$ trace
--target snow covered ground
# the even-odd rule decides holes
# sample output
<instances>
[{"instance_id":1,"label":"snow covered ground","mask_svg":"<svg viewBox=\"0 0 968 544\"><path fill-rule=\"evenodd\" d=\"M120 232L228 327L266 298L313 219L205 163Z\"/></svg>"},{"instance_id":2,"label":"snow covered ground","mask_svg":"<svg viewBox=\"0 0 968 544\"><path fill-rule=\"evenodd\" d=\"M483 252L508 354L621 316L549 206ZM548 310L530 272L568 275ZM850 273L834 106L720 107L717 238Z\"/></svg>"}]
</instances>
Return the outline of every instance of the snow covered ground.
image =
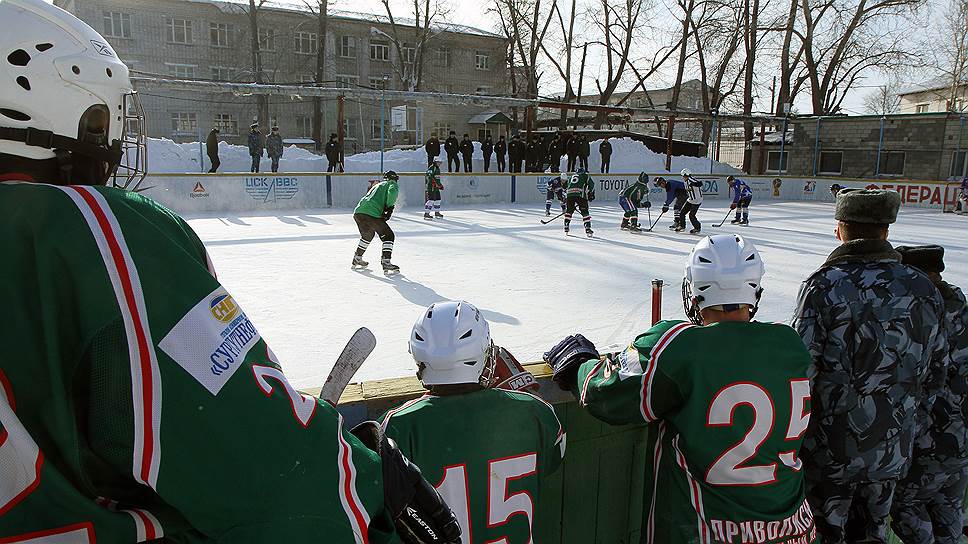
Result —
<instances>
[{"instance_id":1,"label":"snow covered ground","mask_svg":"<svg viewBox=\"0 0 968 544\"><path fill-rule=\"evenodd\" d=\"M348 267L359 235L348 210L302 211L274 215L189 217L190 223L207 245L222 282L234 295L281 360L290 379L298 387L319 386L351 333L361 325L373 329L379 345L358 374L358 381L410 375L415 368L406 348L410 329L422 307L443 299L464 299L478 306L490 322L493 338L523 361L533 361L567 333L582 332L604 350L620 347L647 328L652 277L666 280L662 315L681 318L680 284L685 256L699 238L670 232L668 213L651 234L634 235L617 230L621 212L609 202L592 207L596 238L579 236L564 237L560 219L546 227L538 222L545 217L543 206L509 206L485 209L445 209L446 219L426 222L418 210L396 213L390 223L398 236L394 260L404 272L395 278L385 278L379 270L378 242L367 253L373 272L355 272ZM725 215L725 202L706 202L699 214L707 234L738 232L752 239L763 254L768 269L759 320L790 322L800 282L823 262L834 247L832 204L799 202L754 204L750 227L712 228ZM939 243L947 248L947 281L968 288L968 244L963 233L968 219L931 210L905 208L890 238L896 244Z\"/></svg>"}]
</instances>

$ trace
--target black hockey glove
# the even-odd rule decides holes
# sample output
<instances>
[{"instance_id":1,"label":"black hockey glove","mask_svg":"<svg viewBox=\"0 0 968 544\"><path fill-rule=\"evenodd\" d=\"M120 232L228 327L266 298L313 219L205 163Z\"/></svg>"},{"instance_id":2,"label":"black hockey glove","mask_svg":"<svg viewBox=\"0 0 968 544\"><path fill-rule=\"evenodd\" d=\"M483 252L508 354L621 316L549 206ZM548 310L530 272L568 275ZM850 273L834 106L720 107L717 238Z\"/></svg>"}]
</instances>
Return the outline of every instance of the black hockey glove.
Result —
<instances>
[{"instance_id":1,"label":"black hockey glove","mask_svg":"<svg viewBox=\"0 0 968 544\"><path fill-rule=\"evenodd\" d=\"M390 218L393 212L394 208L394 206L390 206L385 208L383 213L382 216L383 220L388 221Z\"/></svg>"},{"instance_id":2,"label":"black hockey glove","mask_svg":"<svg viewBox=\"0 0 968 544\"><path fill-rule=\"evenodd\" d=\"M644 209L650 209L652 205L650 201L649 202L648 200L641 204Z\"/></svg>"},{"instance_id":3,"label":"black hockey glove","mask_svg":"<svg viewBox=\"0 0 968 544\"><path fill-rule=\"evenodd\" d=\"M570 391L575 383L578 367L583 363L591 359L596 359L600 357L594 344L579 333L565 338L543 355L543 360L553 368L553 379L562 390Z\"/></svg>"},{"instance_id":4,"label":"black hockey glove","mask_svg":"<svg viewBox=\"0 0 968 544\"><path fill-rule=\"evenodd\" d=\"M669 206L667 205L663 205L662 209L662 213L665 213L669 211Z\"/></svg>"},{"instance_id":5,"label":"black hockey glove","mask_svg":"<svg viewBox=\"0 0 968 544\"><path fill-rule=\"evenodd\" d=\"M593 190L588 196L588 201L590 202L595 200L595 193Z\"/></svg>"},{"instance_id":6,"label":"black hockey glove","mask_svg":"<svg viewBox=\"0 0 968 544\"><path fill-rule=\"evenodd\" d=\"M351 433L359 438L366 446L380 454L382 465L385 507L393 520L397 533L404 544L461 544L461 529L456 518L434 487L423 478L419 468L407 459L392 440L385 436L379 424L373 421L366 421L352 429Z\"/></svg>"}]
</instances>

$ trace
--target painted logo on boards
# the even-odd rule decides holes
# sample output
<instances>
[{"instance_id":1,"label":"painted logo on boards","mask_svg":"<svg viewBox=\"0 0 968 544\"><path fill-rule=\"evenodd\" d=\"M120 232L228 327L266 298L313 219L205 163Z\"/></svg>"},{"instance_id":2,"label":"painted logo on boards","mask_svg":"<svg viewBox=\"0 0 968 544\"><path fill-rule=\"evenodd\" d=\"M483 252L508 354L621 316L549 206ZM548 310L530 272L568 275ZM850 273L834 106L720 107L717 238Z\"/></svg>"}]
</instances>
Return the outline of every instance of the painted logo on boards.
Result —
<instances>
[{"instance_id":1,"label":"painted logo on boards","mask_svg":"<svg viewBox=\"0 0 968 544\"><path fill-rule=\"evenodd\" d=\"M218 320L224 323L229 323L239 314L239 309L231 295L219 295L210 302L210 310L213 317Z\"/></svg>"},{"instance_id":2,"label":"painted logo on boards","mask_svg":"<svg viewBox=\"0 0 968 544\"><path fill-rule=\"evenodd\" d=\"M772 180L772 190L773 188L772 197L776 198L780 197L780 190L783 182L780 178L776 178Z\"/></svg>"},{"instance_id":3,"label":"painted logo on boards","mask_svg":"<svg viewBox=\"0 0 968 544\"><path fill-rule=\"evenodd\" d=\"M206 198L210 196L210 195L204 187L200 181L195 183L195 185L190 194L189 193L190 198Z\"/></svg>"},{"instance_id":4,"label":"painted logo on boards","mask_svg":"<svg viewBox=\"0 0 968 544\"><path fill-rule=\"evenodd\" d=\"M817 183L813 180L807 180L804 184L803 190L804 194L809 195L815 193Z\"/></svg>"},{"instance_id":5,"label":"painted logo on boards","mask_svg":"<svg viewBox=\"0 0 968 544\"><path fill-rule=\"evenodd\" d=\"M255 200L259 200L263 202L275 202L278 200L289 200L293 198L299 190L299 179L296 177L246 177L244 181L246 193Z\"/></svg>"}]
</instances>

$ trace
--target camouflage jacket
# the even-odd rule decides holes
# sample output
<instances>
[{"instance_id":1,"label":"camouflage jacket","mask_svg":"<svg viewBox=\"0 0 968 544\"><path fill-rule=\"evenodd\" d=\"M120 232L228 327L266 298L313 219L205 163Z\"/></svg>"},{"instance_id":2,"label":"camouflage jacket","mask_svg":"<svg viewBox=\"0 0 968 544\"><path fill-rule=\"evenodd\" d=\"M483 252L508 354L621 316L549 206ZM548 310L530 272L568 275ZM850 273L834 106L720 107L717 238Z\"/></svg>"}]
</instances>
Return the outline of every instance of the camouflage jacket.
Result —
<instances>
[{"instance_id":1,"label":"camouflage jacket","mask_svg":"<svg viewBox=\"0 0 968 544\"><path fill-rule=\"evenodd\" d=\"M809 479L874 481L899 478L904 474L919 427L927 425L928 412L943 384L947 359L946 334L942 327L943 303L939 292L925 274L900 263L900 255L884 240L854 240L835 249L823 266L802 284L793 325L803 339L813 359L810 375L812 380L811 419L801 452Z\"/></svg>"},{"instance_id":2,"label":"camouflage jacket","mask_svg":"<svg viewBox=\"0 0 968 544\"><path fill-rule=\"evenodd\" d=\"M950 358L944 390L939 395L930 412L930 426L919 434L915 446L915 459L923 464L936 464L948 470L968 464L968 393L968 306L965 296L958 287L942 282L937 286L945 303L945 320Z\"/></svg>"}]
</instances>

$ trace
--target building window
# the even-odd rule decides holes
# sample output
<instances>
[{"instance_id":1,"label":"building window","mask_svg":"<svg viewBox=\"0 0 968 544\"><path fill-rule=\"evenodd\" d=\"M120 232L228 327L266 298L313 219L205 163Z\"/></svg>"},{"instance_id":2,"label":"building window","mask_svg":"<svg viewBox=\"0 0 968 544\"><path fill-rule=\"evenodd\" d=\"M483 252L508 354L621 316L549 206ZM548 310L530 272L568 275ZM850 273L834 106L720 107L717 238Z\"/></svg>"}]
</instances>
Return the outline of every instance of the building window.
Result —
<instances>
[{"instance_id":1,"label":"building window","mask_svg":"<svg viewBox=\"0 0 968 544\"><path fill-rule=\"evenodd\" d=\"M819 161L818 174L837 175L842 174L842 170L843 152L839 151L821 151Z\"/></svg>"},{"instance_id":2,"label":"building window","mask_svg":"<svg viewBox=\"0 0 968 544\"><path fill-rule=\"evenodd\" d=\"M170 75L177 79L195 79L195 65L177 64L167 64Z\"/></svg>"},{"instance_id":3,"label":"building window","mask_svg":"<svg viewBox=\"0 0 968 544\"><path fill-rule=\"evenodd\" d=\"M270 52L275 51L275 39L276 35L274 29L259 29L259 46L260 50Z\"/></svg>"},{"instance_id":4,"label":"building window","mask_svg":"<svg viewBox=\"0 0 968 544\"><path fill-rule=\"evenodd\" d=\"M375 120L371 120L371 139L379 141L381 138L381 133L380 129L381 125L380 121L377 119L373 119ZM390 135L390 129L388 125L384 125L384 129L383 136L384 139L389 139Z\"/></svg>"},{"instance_id":5,"label":"building window","mask_svg":"<svg viewBox=\"0 0 968 544\"><path fill-rule=\"evenodd\" d=\"M294 35L294 47L296 53L305 54L315 54L317 51L317 34L308 32L296 32Z\"/></svg>"},{"instance_id":6,"label":"building window","mask_svg":"<svg viewBox=\"0 0 968 544\"><path fill-rule=\"evenodd\" d=\"M381 90L388 90L388 82L389 78L383 77L369 77L369 86L374 89Z\"/></svg>"},{"instance_id":7,"label":"building window","mask_svg":"<svg viewBox=\"0 0 968 544\"><path fill-rule=\"evenodd\" d=\"M197 117L197 113L181 112L172 112L171 117L172 133L176 135L196 135L198 131Z\"/></svg>"},{"instance_id":8,"label":"building window","mask_svg":"<svg viewBox=\"0 0 968 544\"><path fill-rule=\"evenodd\" d=\"M482 95L489 95L491 90L491 86L478 86L475 91L475 94Z\"/></svg>"},{"instance_id":9,"label":"building window","mask_svg":"<svg viewBox=\"0 0 968 544\"><path fill-rule=\"evenodd\" d=\"M220 134L233 136L238 134L238 123L236 115L220 113L215 115L213 126L219 129Z\"/></svg>"},{"instance_id":10,"label":"building window","mask_svg":"<svg viewBox=\"0 0 968 544\"><path fill-rule=\"evenodd\" d=\"M781 151L768 151L767 172L774 173L785 172L787 168L788 151L779 152Z\"/></svg>"},{"instance_id":11,"label":"building window","mask_svg":"<svg viewBox=\"0 0 968 544\"><path fill-rule=\"evenodd\" d=\"M481 128L482 129L478 129L477 133L478 137L478 141L482 141L483 142L486 138L487 137L492 136L492 131L491 129Z\"/></svg>"},{"instance_id":12,"label":"building window","mask_svg":"<svg viewBox=\"0 0 968 544\"><path fill-rule=\"evenodd\" d=\"M407 64L412 64L415 62L416 54L416 48L410 44L404 43L401 49L402 54L403 58L403 62Z\"/></svg>"},{"instance_id":13,"label":"building window","mask_svg":"<svg viewBox=\"0 0 968 544\"><path fill-rule=\"evenodd\" d=\"M435 121L433 127L432 134L442 140L447 138L451 130L450 124L446 122Z\"/></svg>"},{"instance_id":14,"label":"building window","mask_svg":"<svg viewBox=\"0 0 968 544\"><path fill-rule=\"evenodd\" d=\"M879 175L884 176L902 176L903 174L905 159L905 152L881 152L879 160Z\"/></svg>"},{"instance_id":15,"label":"building window","mask_svg":"<svg viewBox=\"0 0 968 544\"><path fill-rule=\"evenodd\" d=\"M347 117L348 118L344 118L344 140L357 140L356 129L356 125L355 120Z\"/></svg>"},{"instance_id":16,"label":"building window","mask_svg":"<svg viewBox=\"0 0 968 544\"><path fill-rule=\"evenodd\" d=\"M230 31L232 28L228 23L210 23L210 37L211 45L217 47L229 47L230 43L229 42Z\"/></svg>"},{"instance_id":17,"label":"building window","mask_svg":"<svg viewBox=\"0 0 968 544\"><path fill-rule=\"evenodd\" d=\"M451 55L450 50L446 48L440 48L435 51L435 65L439 67L450 67Z\"/></svg>"},{"instance_id":18,"label":"building window","mask_svg":"<svg viewBox=\"0 0 968 544\"><path fill-rule=\"evenodd\" d=\"M235 81L235 69L229 67L211 66L211 79L215 81Z\"/></svg>"},{"instance_id":19,"label":"building window","mask_svg":"<svg viewBox=\"0 0 968 544\"><path fill-rule=\"evenodd\" d=\"M316 78L314 74L301 74L299 78L300 83L315 83Z\"/></svg>"},{"instance_id":20,"label":"building window","mask_svg":"<svg viewBox=\"0 0 968 544\"><path fill-rule=\"evenodd\" d=\"M351 75L341 75L337 74L336 77L337 87L344 88L348 88L357 87L359 82L359 77Z\"/></svg>"},{"instance_id":21,"label":"building window","mask_svg":"<svg viewBox=\"0 0 968 544\"><path fill-rule=\"evenodd\" d=\"M390 50L389 45L385 42L371 42L369 47L370 55L370 59L374 61L389 61L390 55Z\"/></svg>"},{"instance_id":22,"label":"building window","mask_svg":"<svg viewBox=\"0 0 968 544\"><path fill-rule=\"evenodd\" d=\"M916 107L916 113L925 113L929 112L930 106L930 105L926 103L924 104L917 104Z\"/></svg>"},{"instance_id":23,"label":"building window","mask_svg":"<svg viewBox=\"0 0 968 544\"><path fill-rule=\"evenodd\" d=\"M103 12L104 30L105 37L122 38L131 38L131 28L130 15L125 13L115 12Z\"/></svg>"},{"instance_id":24,"label":"building window","mask_svg":"<svg viewBox=\"0 0 968 544\"><path fill-rule=\"evenodd\" d=\"M297 115L295 118L295 132L298 137L311 137L312 133L312 117L309 115Z\"/></svg>"},{"instance_id":25,"label":"building window","mask_svg":"<svg viewBox=\"0 0 968 544\"><path fill-rule=\"evenodd\" d=\"M340 36L339 56L345 58L356 58L357 55L356 50L356 37L352 36Z\"/></svg>"},{"instance_id":26,"label":"building window","mask_svg":"<svg viewBox=\"0 0 968 544\"><path fill-rule=\"evenodd\" d=\"M187 44L191 44L193 41L192 24L190 20L167 17L166 20L167 39L169 43Z\"/></svg>"},{"instance_id":27,"label":"building window","mask_svg":"<svg viewBox=\"0 0 968 544\"><path fill-rule=\"evenodd\" d=\"M953 156L950 176L954 178L961 178L968 175L968 171L966 171L966 155L968 155L968 151L957 151Z\"/></svg>"},{"instance_id":28,"label":"building window","mask_svg":"<svg viewBox=\"0 0 968 544\"><path fill-rule=\"evenodd\" d=\"M489 70L489 54L484 51L475 51L475 68L478 70Z\"/></svg>"}]
</instances>

